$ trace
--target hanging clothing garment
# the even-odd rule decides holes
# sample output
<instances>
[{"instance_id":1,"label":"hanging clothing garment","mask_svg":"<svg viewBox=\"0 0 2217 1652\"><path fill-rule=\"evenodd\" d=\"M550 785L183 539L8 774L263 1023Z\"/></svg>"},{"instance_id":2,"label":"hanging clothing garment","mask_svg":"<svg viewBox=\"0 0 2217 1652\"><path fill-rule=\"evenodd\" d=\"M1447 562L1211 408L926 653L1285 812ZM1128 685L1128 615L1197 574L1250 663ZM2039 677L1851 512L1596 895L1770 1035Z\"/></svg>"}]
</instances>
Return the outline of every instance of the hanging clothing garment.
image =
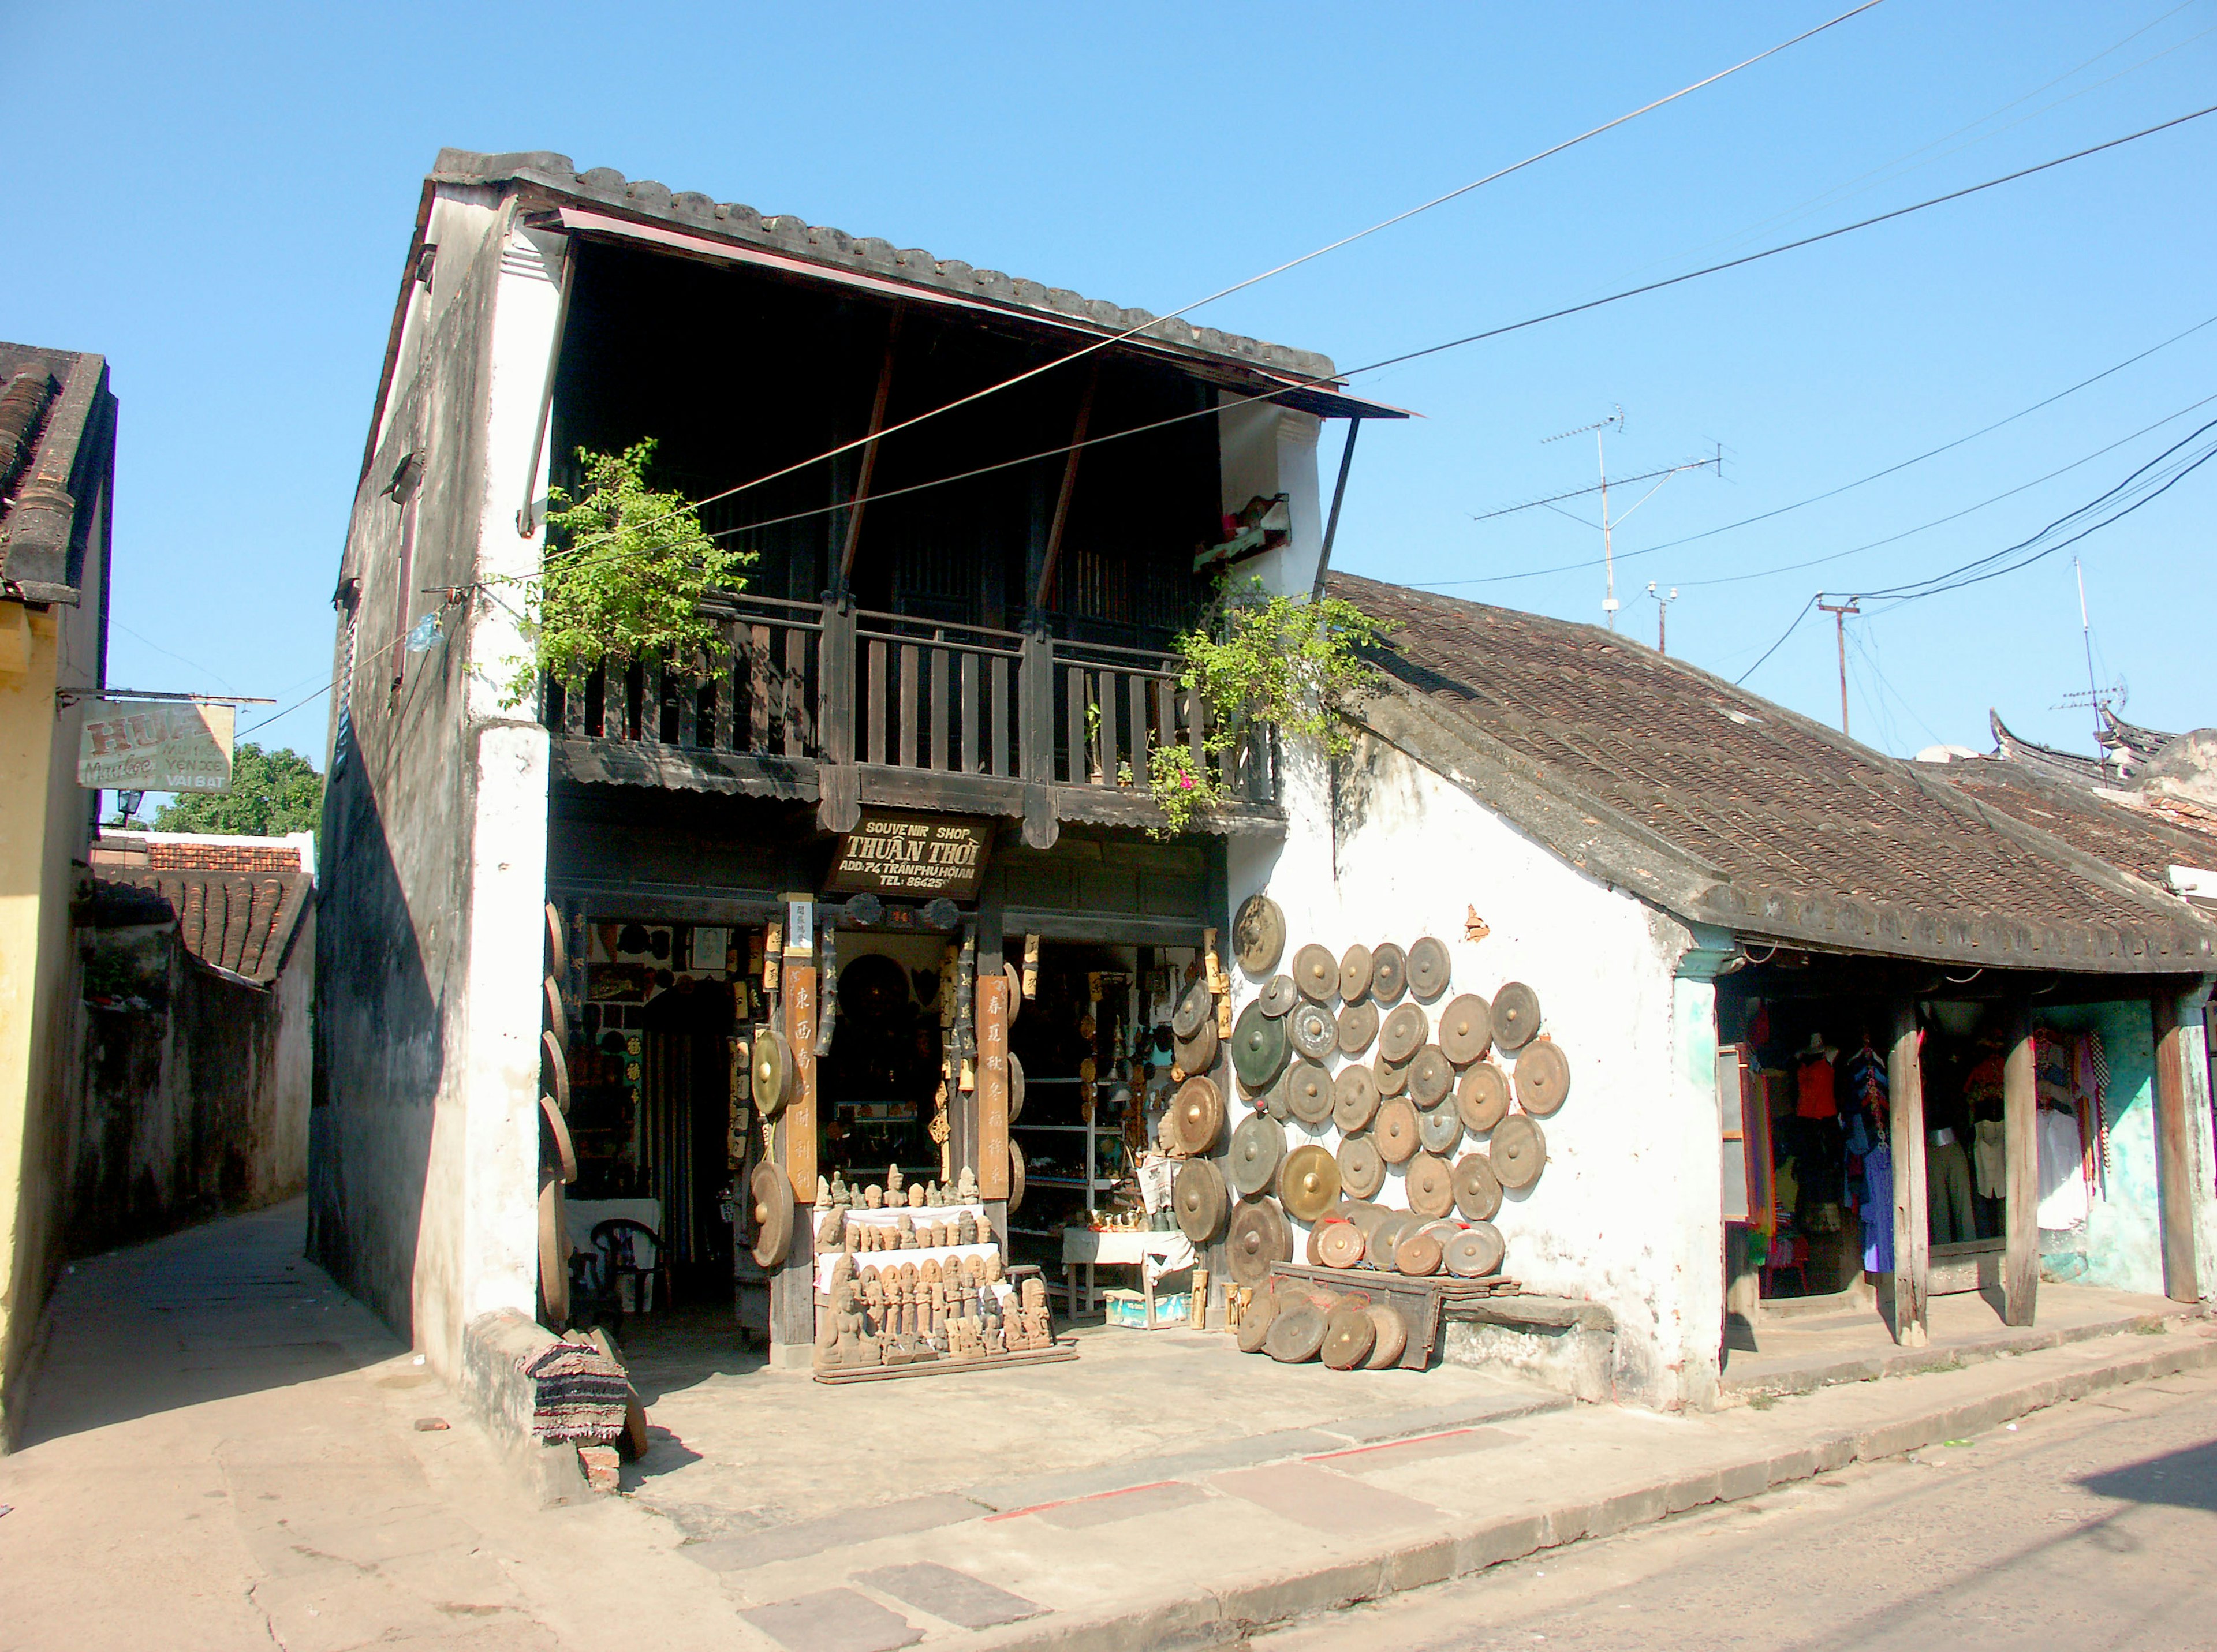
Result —
<instances>
[{"instance_id":1,"label":"hanging clothing garment","mask_svg":"<svg viewBox=\"0 0 2217 1652\"><path fill-rule=\"evenodd\" d=\"M1834 1069L1831 1060L1821 1056L1803 1060L1799 1066L1797 1116L1809 1119L1836 1118L1837 1110L1833 1085Z\"/></svg>"},{"instance_id":2,"label":"hanging clothing garment","mask_svg":"<svg viewBox=\"0 0 2217 1652\"><path fill-rule=\"evenodd\" d=\"M1973 1153L1975 1187L1979 1197L1987 1199L2004 1198L2006 1169L2004 1123L1998 1119L1985 1119L1975 1122Z\"/></svg>"},{"instance_id":3,"label":"hanging clothing garment","mask_svg":"<svg viewBox=\"0 0 2217 1652\"><path fill-rule=\"evenodd\" d=\"M2038 1171L2039 1200L2036 1215L2038 1227L2050 1230L2067 1230L2083 1224L2090 1213L2078 1121L2072 1113L2042 1107L2038 1117Z\"/></svg>"},{"instance_id":4,"label":"hanging clothing garment","mask_svg":"<svg viewBox=\"0 0 2217 1652\"><path fill-rule=\"evenodd\" d=\"M1930 1240L1938 1245L1973 1240L1978 1237L1973 1217L1968 1156L1961 1142L1950 1137L1946 1143L1931 1143L1927 1152L1928 1202Z\"/></svg>"},{"instance_id":5,"label":"hanging clothing garment","mask_svg":"<svg viewBox=\"0 0 2217 1652\"><path fill-rule=\"evenodd\" d=\"M1890 1149L1881 1142L1862 1158L1864 1204L1862 1208L1863 1265L1867 1273L1890 1273L1894 1271L1893 1191Z\"/></svg>"}]
</instances>

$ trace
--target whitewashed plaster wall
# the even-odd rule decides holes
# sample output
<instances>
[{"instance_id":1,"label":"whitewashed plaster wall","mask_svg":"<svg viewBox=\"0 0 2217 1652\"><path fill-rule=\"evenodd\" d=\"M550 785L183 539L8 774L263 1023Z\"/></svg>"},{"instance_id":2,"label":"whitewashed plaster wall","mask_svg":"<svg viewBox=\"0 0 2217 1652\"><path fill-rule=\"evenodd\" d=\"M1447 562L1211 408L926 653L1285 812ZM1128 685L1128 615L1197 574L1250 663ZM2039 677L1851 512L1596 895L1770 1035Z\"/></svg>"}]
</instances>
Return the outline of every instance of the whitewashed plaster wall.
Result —
<instances>
[{"instance_id":1,"label":"whitewashed plaster wall","mask_svg":"<svg viewBox=\"0 0 2217 1652\"><path fill-rule=\"evenodd\" d=\"M540 415L558 318L565 238L518 229L504 214L483 406L484 488L476 556L479 589L468 611L465 716L473 747L466 999L448 1069L461 1077L461 1107L435 1139L435 1155L449 1143L459 1161L462 1265L453 1332L481 1313L511 1308L530 1316L535 1309L540 1049L550 743L531 703L505 705L503 686L532 647L522 627L517 581L536 575L545 550L543 510L534 510L532 534L518 533L518 512L525 499L544 500L550 457L540 441ZM540 446L536 471L529 474L534 442Z\"/></svg>"},{"instance_id":2,"label":"whitewashed plaster wall","mask_svg":"<svg viewBox=\"0 0 2217 1652\"><path fill-rule=\"evenodd\" d=\"M1220 391L1219 437L1222 510L1228 515L1242 509L1253 497L1287 493L1291 524L1287 544L1241 562L1232 573L1241 581L1256 577L1273 594L1306 594L1312 589L1321 551L1323 529L1318 458L1318 440L1324 422L1315 416L1263 401L1248 401L1232 391Z\"/></svg>"},{"instance_id":3,"label":"whitewashed plaster wall","mask_svg":"<svg viewBox=\"0 0 2217 1652\"><path fill-rule=\"evenodd\" d=\"M1430 1014L1462 991L1492 996L1509 980L1524 981L1540 995L1545 1031L1570 1057L1573 1077L1568 1101L1545 1125L1548 1165L1534 1187L1506 1195L1497 1221L1509 1248L1505 1271L1533 1291L1601 1302L1618 1320L1614 1385L1617 1398L1660 1409L1714 1402L1723 1295L1713 992L1706 981L1677 978L1695 938L1675 920L1570 866L1406 755L1366 737L1340 774L1336 842L1331 786L1314 764L1296 764L1287 796L1292 830L1279 853L1234 855L1232 899L1263 887L1287 913L1288 950L1314 940L1338 953L1351 943L1410 942L1429 934L1448 945L1453 981ZM1291 1123L1288 1141L1337 1147L1337 1130ZM1393 1169L1379 1199L1405 1209L1405 1180ZM1464 938L1471 909L1491 929L1482 940ZM1261 986L1233 971L1239 1008ZM1457 1155L1481 1144L1466 1136Z\"/></svg>"}]
</instances>

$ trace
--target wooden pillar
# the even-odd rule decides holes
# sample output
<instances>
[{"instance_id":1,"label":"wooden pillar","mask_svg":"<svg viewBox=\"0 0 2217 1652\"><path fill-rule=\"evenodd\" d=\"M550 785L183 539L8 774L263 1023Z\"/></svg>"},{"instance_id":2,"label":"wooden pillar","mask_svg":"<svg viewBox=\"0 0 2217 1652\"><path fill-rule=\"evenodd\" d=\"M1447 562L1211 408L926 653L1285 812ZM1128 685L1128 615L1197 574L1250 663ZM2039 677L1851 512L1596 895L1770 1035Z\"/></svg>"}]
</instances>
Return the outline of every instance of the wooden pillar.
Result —
<instances>
[{"instance_id":1,"label":"wooden pillar","mask_svg":"<svg viewBox=\"0 0 2217 1652\"><path fill-rule=\"evenodd\" d=\"M2040 1260L2037 1222L2038 1177L2038 1132L2035 1059L2029 1009L2021 1000L2008 1005L2004 1074L2004 1128L2005 1149L2005 1253L2004 1273L2004 1322L2012 1326L2031 1326L2035 1321Z\"/></svg>"},{"instance_id":2,"label":"wooden pillar","mask_svg":"<svg viewBox=\"0 0 2217 1652\"><path fill-rule=\"evenodd\" d=\"M2178 1002L2168 996L2152 1000L2154 1040L2155 1142L2157 1155L2161 1247L2165 1295L2174 1300L2190 1303L2199 1298L2192 1198L2195 1162L2188 1116L2184 1063L2185 1052Z\"/></svg>"},{"instance_id":3,"label":"wooden pillar","mask_svg":"<svg viewBox=\"0 0 2217 1652\"><path fill-rule=\"evenodd\" d=\"M1894 1001L1888 1066L1894 1225L1893 1329L1898 1345L1924 1347L1928 1338L1926 1310L1930 1238L1927 1203L1926 1138L1916 1002L1905 996Z\"/></svg>"}]
</instances>

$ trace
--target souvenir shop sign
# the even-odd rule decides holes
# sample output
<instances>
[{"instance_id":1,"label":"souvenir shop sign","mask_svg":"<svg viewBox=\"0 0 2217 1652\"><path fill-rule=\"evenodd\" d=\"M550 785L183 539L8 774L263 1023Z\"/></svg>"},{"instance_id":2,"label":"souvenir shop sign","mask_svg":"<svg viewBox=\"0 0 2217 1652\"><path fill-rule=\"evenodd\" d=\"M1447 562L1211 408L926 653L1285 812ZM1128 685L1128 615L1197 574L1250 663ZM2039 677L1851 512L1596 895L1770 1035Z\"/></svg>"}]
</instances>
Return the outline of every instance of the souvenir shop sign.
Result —
<instances>
[{"instance_id":1,"label":"souvenir shop sign","mask_svg":"<svg viewBox=\"0 0 2217 1652\"><path fill-rule=\"evenodd\" d=\"M235 707L208 703L110 700L89 705L81 728L77 778L80 787L165 792L227 792L231 788Z\"/></svg>"},{"instance_id":2,"label":"souvenir shop sign","mask_svg":"<svg viewBox=\"0 0 2217 1652\"><path fill-rule=\"evenodd\" d=\"M938 896L957 900L974 899L979 892L995 824L991 820L954 816L912 814L864 809L853 829L842 835L826 887L830 891L905 896Z\"/></svg>"}]
</instances>

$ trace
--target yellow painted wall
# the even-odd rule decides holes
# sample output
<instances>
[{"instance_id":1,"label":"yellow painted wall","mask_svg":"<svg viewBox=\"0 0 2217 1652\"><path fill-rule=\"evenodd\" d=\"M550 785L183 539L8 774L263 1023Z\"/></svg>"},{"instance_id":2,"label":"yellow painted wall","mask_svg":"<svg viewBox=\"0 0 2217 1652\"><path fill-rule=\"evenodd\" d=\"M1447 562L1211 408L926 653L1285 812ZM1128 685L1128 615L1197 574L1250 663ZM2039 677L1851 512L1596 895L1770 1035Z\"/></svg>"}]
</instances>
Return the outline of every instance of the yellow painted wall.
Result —
<instances>
[{"instance_id":1,"label":"yellow painted wall","mask_svg":"<svg viewBox=\"0 0 2217 1652\"><path fill-rule=\"evenodd\" d=\"M0 650L0 1451L13 1442L20 1418L24 1363L54 1271L64 1110L59 1099L74 1082L75 1061L67 1037L77 974L69 906L90 841L94 795L76 786L75 767L80 708L58 705L57 688L96 688L100 676L99 570L88 556L86 606L29 612L16 631L14 603L0 601L0 620L22 640L22 670Z\"/></svg>"}]
</instances>

